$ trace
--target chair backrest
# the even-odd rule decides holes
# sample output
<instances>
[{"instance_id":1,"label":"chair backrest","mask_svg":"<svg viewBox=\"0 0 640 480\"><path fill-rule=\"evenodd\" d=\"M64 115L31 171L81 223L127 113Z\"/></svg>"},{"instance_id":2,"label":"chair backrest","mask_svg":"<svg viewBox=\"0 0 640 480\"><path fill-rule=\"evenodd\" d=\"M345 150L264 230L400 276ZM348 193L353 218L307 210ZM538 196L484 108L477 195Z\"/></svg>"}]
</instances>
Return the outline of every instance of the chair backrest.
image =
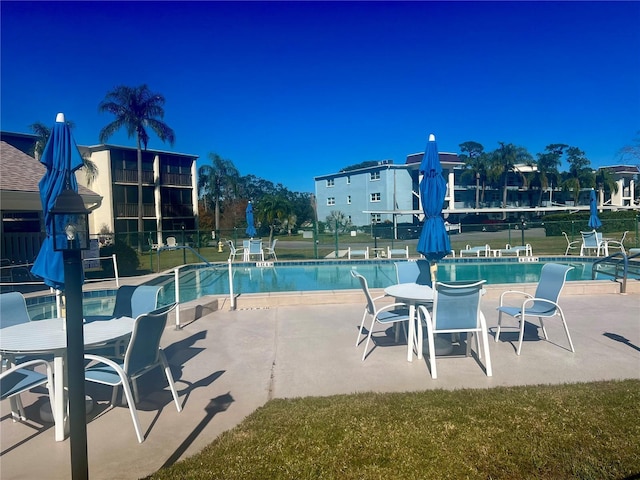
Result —
<instances>
[{"instance_id":1,"label":"chair backrest","mask_svg":"<svg viewBox=\"0 0 640 480\"><path fill-rule=\"evenodd\" d=\"M262 250L262 240L249 240L249 254L260 254Z\"/></svg>"},{"instance_id":2,"label":"chair backrest","mask_svg":"<svg viewBox=\"0 0 640 480\"><path fill-rule=\"evenodd\" d=\"M273 251L274 249L275 251L275 247L278 240L278 238L274 238L269 248L269 249Z\"/></svg>"},{"instance_id":3,"label":"chair backrest","mask_svg":"<svg viewBox=\"0 0 640 480\"><path fill-rule=\"evenodd\" d=\"M567 273L574 268L573 266L551 263L547 263L542 268L537 288L536 287L535 298L539 298L552 301L556 304L566 280ZM556 308L545 302L534 302L531 310L552 312Z\"/></svg>"},{"instance_id":4,"label":"chair backrest","mask_svg":"<svg viewBox=\"0 0 640 480\"><path fill-rule=\"evenodd\" d=\"M171 236L166 238L166 242L168 247L173 247L177 246L177 242L175 237Z\"/></svg>"},{"instance_id":5,"label":"chair backrest","mask_svg":"<svg viewBox=\"0 0 640 480\"><path fill-rule=\"evenodd\" d=\"M155 365L159 359L159 355L160 341L167 322L168 313L175 308L177 304L175 303L138 316L135 321L131 337L125 354L124 369L127 374L131 376L143 371L149 367Z\"/></svg>"},{"instance_id":6,"label":"chair backrest","mask_svg":"<svg viewBox=\"0 0 640 480\"><path fill-rule=\"evenodd\" d=\"M624 245L624 243L626 236L629 232L630 231L624 231L620 241L621 246L623 243Z\"/></svg>"},{"instance_id":7,"label":"chair backrest","mask_svg":"<svg viewBox=\"0 0 640 480\"><path fill-rule=\"evenodd\" d=\"M461 331L478 328L478 322L480 310L480 304L483 287L485 280L477 281L443 283L437 281L434 296L433 318L436 331L449 330L461 330Z\"/></svg>"},{"instance_id":8,"label":"chair backrest","mask_svg":"<svg viewBox=\"0 0 640 480\"><path fill-rule=\"evenodd\" d=\"M365 295L367 312L374 316L375 313L375 305L372 298L369 290L367 281L365 277L359 274L355 270L351 270L351 275L358 280L363 291Z\"/></svg>"},{"instance_id":9,"label":"chair backrest","mask_svg":"<svg viewBox=\"0 0 640 480\"><path fill-rule=\"evenodd\" d=\"M162 287L154 285L145 285L133 286L125 285L118 288L116 295L116 299L113 314L114 318L125 316L135 318L141 314L155 310L157 308L159 292Z\"/></svg>"},{"instance_id":10,"label":"chair backrest","mask_svg":"<svg viewBox=\"0 0 640 480\"><path fill-rule=\"evenodd\" d=\"M131 308L132 312L131 317L135 318L142 314L156 310L158 307L158 301L159 293L162 287L157 285L139 285L134 291L131 298Z\"/></svg>"},{"instance_id":11,"label":"chair backrest","mask_svg":"<svg viewBox=\"0 0 640 480\"><path fill-rule=\"evenodd\" d=\"M24 296L19 292L10 292L6 293L0 294L0 329L10 326L28 322L31 321Z\"/></svg>"},{"instance_id":12,"label":"chair backrest","mask_svg":"<svg viewBox=\"0 0 640 480\"><path fill-rule=\"evenodd\" d=\"M418 278L420 274L420 270L418 265L416 261L407 261L403 262L394 262L396 273L396 279L398 284L405 283L414 283Z\"/></svg>"},{"instance_id":13,"label":"chair backrest","mask_svg":"<svg viewBox=\"0 0 640 480\"><path fill-rule=\"evenodd\" d=\"M594 231L586 232L581 232L583 243L585 247L590 247L597 248L600 240L602 238L598 239L597 233L594 229Z\"/></svg>"}]
</instances>

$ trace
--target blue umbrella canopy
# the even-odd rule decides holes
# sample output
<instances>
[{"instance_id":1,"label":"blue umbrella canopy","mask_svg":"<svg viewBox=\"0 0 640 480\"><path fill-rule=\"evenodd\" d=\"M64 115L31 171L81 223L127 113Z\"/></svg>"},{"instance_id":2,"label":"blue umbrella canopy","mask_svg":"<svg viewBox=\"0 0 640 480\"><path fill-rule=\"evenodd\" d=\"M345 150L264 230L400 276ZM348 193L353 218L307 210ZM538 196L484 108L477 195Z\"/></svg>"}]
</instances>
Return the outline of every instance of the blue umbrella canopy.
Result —
<instances>
[{"instance_id":1,"label":"blue umbrella canopy","mask_svg":"<svg viewBox=\"0 0 640 480\"><path fill-rule=\"evenodd\" d=\"M434 262L446 256L451 250L450 243L442 215L442 209L446 192L446 182L443 176L434 134L430 135L419 170L423 176L420 182L420 196L425 218L417 246L417 251L422 254L429 260Z\"/></svg>"},{"instance_id":2,"label":"blue umbrella canopy","mask_svg":"<svg viewBox=\"0 0 640 480\"><path fill-rule=\"evenodd\" d=\"M246 209L246 216L247 226L246 233L251 239L257 234L254 224L254 219L253 208L250 200Z\"/></svg>"},{"instance_id":3,"label":"blue umbrella canopy","mask_svg":"<svg viewBox=\"0 0 640 480\"><path fill-rule=\"evenodd\" d=\"M590 196L590 215L588 223L588 226L594 230L600 228L602 224L598 217L596 193L594 189L591 189Z\"/></svg>"},{"instance_id":4,"label":"blue umbrella canopy","mask_svg":"<svg viewBox=\"0 0 640 480\"><path fill-rule=\"evenodd\" d=\"M64 276L63 253L53 249L53 216L51 212L60 193L67 188L77 192L78 188L77 182L73 172L83 166L82 158L72 137L70 129L66 123L62 114L58 114L40 161L46 166L46 172L39 183L39 187L44 216L45 229L47 235L31 270L33 274L43 278L46 285L59 290L64 290Z\"/></svg>"}]
</instances>

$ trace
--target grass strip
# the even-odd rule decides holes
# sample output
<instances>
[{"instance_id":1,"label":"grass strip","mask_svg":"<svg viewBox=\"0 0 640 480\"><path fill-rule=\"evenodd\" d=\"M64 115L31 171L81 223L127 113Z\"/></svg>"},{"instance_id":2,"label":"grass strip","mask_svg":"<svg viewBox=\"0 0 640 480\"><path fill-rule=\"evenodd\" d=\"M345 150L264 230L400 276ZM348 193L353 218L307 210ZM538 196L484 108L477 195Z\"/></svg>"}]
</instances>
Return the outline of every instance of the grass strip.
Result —
<instances>
[{"instance_id":1,"label":"grass strip","mask_svg":"<svg viewBox=\"0 0 640 480\"><path fill-rule=\"evenodd\" d=\"M599 479L625 479L640 475L640 380L625 380L574 384L431 391L408 393L362 394L273 400L249 416L238 426L220 436L200 453L155 473L149 479L384 479Z\"/></svg>"}]
</instances>

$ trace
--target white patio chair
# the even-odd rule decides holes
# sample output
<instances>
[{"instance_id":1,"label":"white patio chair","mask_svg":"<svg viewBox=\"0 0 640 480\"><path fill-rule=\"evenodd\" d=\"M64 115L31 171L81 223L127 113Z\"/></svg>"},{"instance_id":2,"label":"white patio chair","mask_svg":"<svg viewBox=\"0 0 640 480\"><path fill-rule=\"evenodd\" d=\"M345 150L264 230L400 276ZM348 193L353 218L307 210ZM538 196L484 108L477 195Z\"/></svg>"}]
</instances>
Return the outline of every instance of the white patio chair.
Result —
<instances>
[{"instance_id":1,"label":"white patio chair","mask_svg":"<svg viewBox=\"0 0 640 480\"><path fill-rule=\"evenodd\" d=\"M562 233L567 243L566 252L565 250L565 255L570 255L571 250L576 250L580 247L577 246L581 244L581 240L577 240L571 241L568 236L566 232L563 231Z\"/></svg>"},{"instance_id":2,"label":"white patio chair","mask_svg":"<svg viewBox=\"0 0 640 480\"><path fill-rule=\"evenodd\" d=\"M348 247L348 259L352 259L353 256L361 256L365 259L369 259L369 246L364 249L351 249L351 247Z\"/></svg>"},{"instance_id":3,"label":"white patio chair","mask_svg":"<svg viewBox=\"0 0 640 480\"><path fill-rule=\"evenodd\" d=\"M177 242L175 237L171 236L166 238L166 246L170 248L176 247L177 246Z\"/></svg>"},{"instance_id":4,"label":"white patio chair","mask_svg":"<svg viewBox=\"0 0 640 480\"><path fill-rule=\"evenodd\" d=\"M620 249L621 253L626 253L624 246L624 243L626 236L629 232L625 231L622 236L620 240L607 240L607 248L613 248Z\"/></svg>"},{"instance_id":5,"label":"white patio chair","mask_svg":"<svg viewBox=\"0 0 640 480\"><path fill-rule=\"evenodd\" d=\"M600 256L601 249L606 252L606 246L602 239L602 235L594 230L587 232L580 232L582 237L582 241L580 253L580 256L584 256L585 254L589 254L591 250L596 250L596 256Z\"/></svg>"},{"instance_id":6,"label":"white patio chair","mask_svg":"<svg viewBox=\"0 0 640 480\"><path fill-rule=\"evenodd\" d=\"M269 255L274 257L273 258L277 261L277 257L275 251L275 247L278 240L277 238L274 238L271 244L271 245L266 246L264 249L264 254L267 259Z\"/></svg>"},{"instance_id":7,"label":"white patio chair","mask_svg":"<svg viewBox=\"0 0 640 480\"><path fill-rule=\"evenodd\" d=\"M122 385L131 416L139 443L145 441L139 425L135 402L139 401L139 394L136 379L158 366L162 366L178 412L182 410L169 365L160 344L161 337L167 322L168 313L176 307L175 303L136 317L134 325L132 335L123 359L119 361L91 354L85 354L85 359L91 362L85 370L85 377L87 381L106 385L114 387L110 405L115 406L118 386Z\"/></svg>"},{"instance_id":8,"label":"white patio chair","mask_svg":"<svg viewBox=\"0 0 640 480\"><path fill-rule=\"evenodd\" d=\"M558 303L559 296L564 286L567 274L573 267L566 265L548 263L543 266L535 294L531 295L525 292L513 290L503 292L500 297L498 322L495 341L498 342L502 326L502 317L503 313L519 320L519 338L516 354L520 355L525 329L526 317L538 317L544 337L548 341L547 333L542 318L550 318L558 315L561 319L572 352L575 352L563 311ZM524 298L520 306L506 306L505 302L507 295L516 294Z\"/></svg>"},{"instance_id":9,"label":"white patio chair","mask_svg":"<svg viewBox=\"0 0 640 480\"><path fill-rule=\"evenodd\" d=\"M53 384L52 370L49 362L43 359L33 359L12 367L0 373L0 400L19 398L20 394L39 386L46 384L48 390L49 400L53 410L54 403ZM12 407L12 416L14 421L18 418L22 420L26 420L25 412L20 402L19 415L14 412ZM46 370L46 374L42 374L31 369L37 366L44 366Z\"/></svg>"},{"instance_id":10,"label":"white patio chair","mask_svg":"<svg viewBox=\"0 0 640 480\"><path fill-rule=\"evenodd\" d=\"M256 240L252 239L248 241L248 247L245 247L244 252L244 259L247 261L251 261L252 257L258 257L259 261L264 261L264 251L262 245L263 244L262 240Z\"/></svg>"},{"instance_id":11,"label":"white patio chair","mask_svg":"<svg viewBox=\"0 0 640 480\"><path fill-rule=\"evenodd\" d=\"M235 261L236 256L239 255L244 255L244 247L236 247L233 242L234 241L228 240L226 241L229 247L230 251L229 259L227 260Z\"/></svg>"},{"instance_id":12,"label":"white patio chair","mask_svg":"<svg viewBox=\"0 0 640 480\"><path fill-rule=\"evenodd\" d=\"M360 343L366 317L371 315L371 325L369 329L363 354L362 361L367 357L368 347L376 322L385 325L395 324L400 322L404 327L409 319L409 306L403 303L391 303L378 308L374 302L385 297L385 295L376 298L372 298L366 278L359 274L355 270L351 270L351 275L358 280L365 295L366 302L362 319L356 342L357 347Z\"/></svg>"},{"instance_id":13,"label":"white patio chair","mask_svg":"<svg viewBox=\"0 0 640 480\"><path fill-rule=\"evenodd\" d=\"M489 349L488 334L485 317L480 309L481 297L485 280L466 282L446 283L437 282L434 294L433 313L430 313L426 307L422 305L418 306L419 318L422 324L426 325L431 375L433 379L437 379L436 356L436 334L456 334L467 333L466 342L466 353L468 357L471 352L471 337L476 337L476 348L478 359L482 359L482 353L477 335L481 335L484 354L486 375L492 377L492 368ZM418 328L418 349L422 352L423 344L423 337L422 328Z\"/></svg>"}]
</instances>

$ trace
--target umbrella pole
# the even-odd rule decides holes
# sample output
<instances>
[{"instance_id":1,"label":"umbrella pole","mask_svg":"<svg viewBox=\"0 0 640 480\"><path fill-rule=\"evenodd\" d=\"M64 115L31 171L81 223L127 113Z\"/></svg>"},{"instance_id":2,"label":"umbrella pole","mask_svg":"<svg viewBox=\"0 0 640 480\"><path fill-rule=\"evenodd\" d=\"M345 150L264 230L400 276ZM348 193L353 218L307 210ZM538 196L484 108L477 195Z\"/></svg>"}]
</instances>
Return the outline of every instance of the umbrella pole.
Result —
<instances>
[{"instance_id":1,"label":"umbrella pole","mask_svg":"<svg viewBox=\"0 0 640 480\"><path fill-rule=\"evenodd\" d=\"M67 352L66 364L69 392L70 448L73 480L84 479L88 478L85 384L84 359L83 318L82 287L82 263L80 250L64 251L64 272L65 284Z\"/></svg>"},{"instance_id":2,"label":"umbrella pole","mask_svg":"<svg viewBox=\"0 0 640 480\"><path fill-rule=\"evenodd\" d=\"M435 285L437 278L437 263L433 262L430 265L431 280L434 287L435 289Z\"/></svg>"}]
</instances>

